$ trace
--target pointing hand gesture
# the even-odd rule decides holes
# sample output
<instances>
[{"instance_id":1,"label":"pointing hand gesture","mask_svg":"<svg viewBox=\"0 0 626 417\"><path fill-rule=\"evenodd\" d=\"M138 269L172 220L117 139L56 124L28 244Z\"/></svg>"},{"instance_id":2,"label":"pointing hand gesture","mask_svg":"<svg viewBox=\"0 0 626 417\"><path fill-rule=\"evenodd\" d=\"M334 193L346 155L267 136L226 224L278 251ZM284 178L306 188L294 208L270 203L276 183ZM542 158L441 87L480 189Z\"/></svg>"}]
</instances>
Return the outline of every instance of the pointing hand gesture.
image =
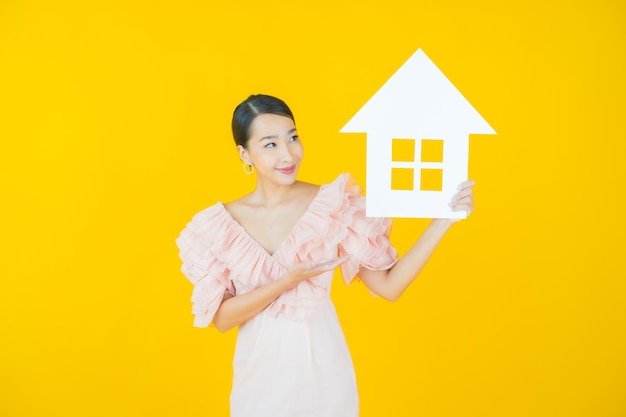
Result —
<instances>
[{"instance_id":1,"label":"pointing hand gesture","mask_svg":"<svg viewBox=\"0 0 626 417\"><path fill-rule=\"evenodd\" d=\"M291 266L286 275L294 286L302 281L325 272L331 271L349 259L349 256L341 257L319 261L313 261L298 263Z\"/></svg>"}]
</instances>

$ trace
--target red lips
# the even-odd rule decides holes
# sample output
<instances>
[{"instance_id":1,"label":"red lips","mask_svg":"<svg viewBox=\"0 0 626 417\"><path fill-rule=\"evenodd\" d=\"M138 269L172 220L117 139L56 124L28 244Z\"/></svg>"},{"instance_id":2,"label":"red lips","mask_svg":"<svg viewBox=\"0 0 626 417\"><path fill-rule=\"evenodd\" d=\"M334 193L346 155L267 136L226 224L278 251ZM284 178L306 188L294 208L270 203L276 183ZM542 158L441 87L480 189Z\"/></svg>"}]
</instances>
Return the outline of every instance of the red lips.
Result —
<instances>
[{"instance_id":1,"label":"red lips","mask_svg":"<svg viewBox=\"0 0 626 417\"><path fill-rule=\"evenodd\" d=\"M287 175L294 173L296 169L296 165L294 165L292 166L280 169L277 169L277 171Z\"/></svg>"}]
</instances>

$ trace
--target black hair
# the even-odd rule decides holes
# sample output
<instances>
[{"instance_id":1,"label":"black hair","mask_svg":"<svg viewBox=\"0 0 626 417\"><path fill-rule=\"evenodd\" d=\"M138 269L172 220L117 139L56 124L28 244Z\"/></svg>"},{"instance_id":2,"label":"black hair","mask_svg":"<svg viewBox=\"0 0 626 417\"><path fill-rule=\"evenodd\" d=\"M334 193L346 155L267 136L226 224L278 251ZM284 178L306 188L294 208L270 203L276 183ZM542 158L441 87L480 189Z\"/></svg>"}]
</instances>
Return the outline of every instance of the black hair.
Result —
<instances>
[{"instance_id":1,"label":"black hair","mask_svg":"<svg viewBox=\"0 0 626 417\"><path fill-rule=\"evenodd\" d=\"M268 95L259 94L250 96L236 107L233 114L232 125L233 138L236 144L241 146L247 148L250 137L250 127L256 116L263 114L274 114L290 118L295 124L295 120L291 111L285 102L278 98Z\"/></svg>"}]
</instances>

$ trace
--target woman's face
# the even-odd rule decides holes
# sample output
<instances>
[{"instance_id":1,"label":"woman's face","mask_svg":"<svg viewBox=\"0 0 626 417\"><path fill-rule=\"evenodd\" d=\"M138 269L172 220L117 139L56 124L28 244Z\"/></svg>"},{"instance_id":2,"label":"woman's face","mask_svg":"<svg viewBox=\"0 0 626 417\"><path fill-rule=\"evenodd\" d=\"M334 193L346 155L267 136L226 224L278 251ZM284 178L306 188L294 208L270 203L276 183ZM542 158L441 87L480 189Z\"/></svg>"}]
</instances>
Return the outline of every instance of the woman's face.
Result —
<instances>
[{"instance_id":1,"label":"woman's face","mask_svg":"<svg viewBox=\"0 0 626 417\"><path fill-rule=\"evenodd\" d=\"M250 137L247 148L238 147L242 160L253 164L259 179L268 180L277 184L286 185L293 183L296 179L297 174L303 155L304 150L293 121L288 117L272 114L261 114L254 119L250 128Z\"/></svg>"}]
</instances>

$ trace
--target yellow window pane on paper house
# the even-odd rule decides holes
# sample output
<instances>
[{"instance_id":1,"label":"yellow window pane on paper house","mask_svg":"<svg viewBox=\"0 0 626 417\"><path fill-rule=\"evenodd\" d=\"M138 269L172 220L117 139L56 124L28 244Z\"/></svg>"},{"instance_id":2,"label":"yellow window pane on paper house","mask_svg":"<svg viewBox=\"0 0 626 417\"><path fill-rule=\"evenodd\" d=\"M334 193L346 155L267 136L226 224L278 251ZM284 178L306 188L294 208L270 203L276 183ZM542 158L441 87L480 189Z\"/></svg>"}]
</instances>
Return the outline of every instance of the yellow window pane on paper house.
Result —
<instances>
[{"instance_id":1,"label":"yellow window pane on paper house","mask_svg":"<svg viewBox=\"0 0 626 417\"><path fill-rule=\"evenodd\" d=\"M415 139L392 139L392 161L397 162L413 162L415 159Z\"/></svg>"},{"instance_id":2,"label":"yellow window pane on paper house","mask_svg":"<svg viewBox=\"0 0 626 417\"><path fill-rule=\"evenodd\" d=\"M410 168L392 168L391 183L391 190L414 190L414 170Z\"/></svg>"},{"instance_id":3,"label":"yellow window pane on paper house","mask_svg":"<svg viewBox=\"0 0 626 417\"><path fill-rule=\"evenodd\" d=\"M425 191L442 191L442 179L443 169L420 169L420 190Z\"/></svg>"},{"instance_id":4,"label":"yellow window pane on paper house","mask_svg":"<svg viewBox=\"0 0 626 417\"><path fill-rule=\"evenodd\" d=\"M435 139L422 139L421 142L421 162L443 162L443 140Z\"/></svg>"}]
</instances>

